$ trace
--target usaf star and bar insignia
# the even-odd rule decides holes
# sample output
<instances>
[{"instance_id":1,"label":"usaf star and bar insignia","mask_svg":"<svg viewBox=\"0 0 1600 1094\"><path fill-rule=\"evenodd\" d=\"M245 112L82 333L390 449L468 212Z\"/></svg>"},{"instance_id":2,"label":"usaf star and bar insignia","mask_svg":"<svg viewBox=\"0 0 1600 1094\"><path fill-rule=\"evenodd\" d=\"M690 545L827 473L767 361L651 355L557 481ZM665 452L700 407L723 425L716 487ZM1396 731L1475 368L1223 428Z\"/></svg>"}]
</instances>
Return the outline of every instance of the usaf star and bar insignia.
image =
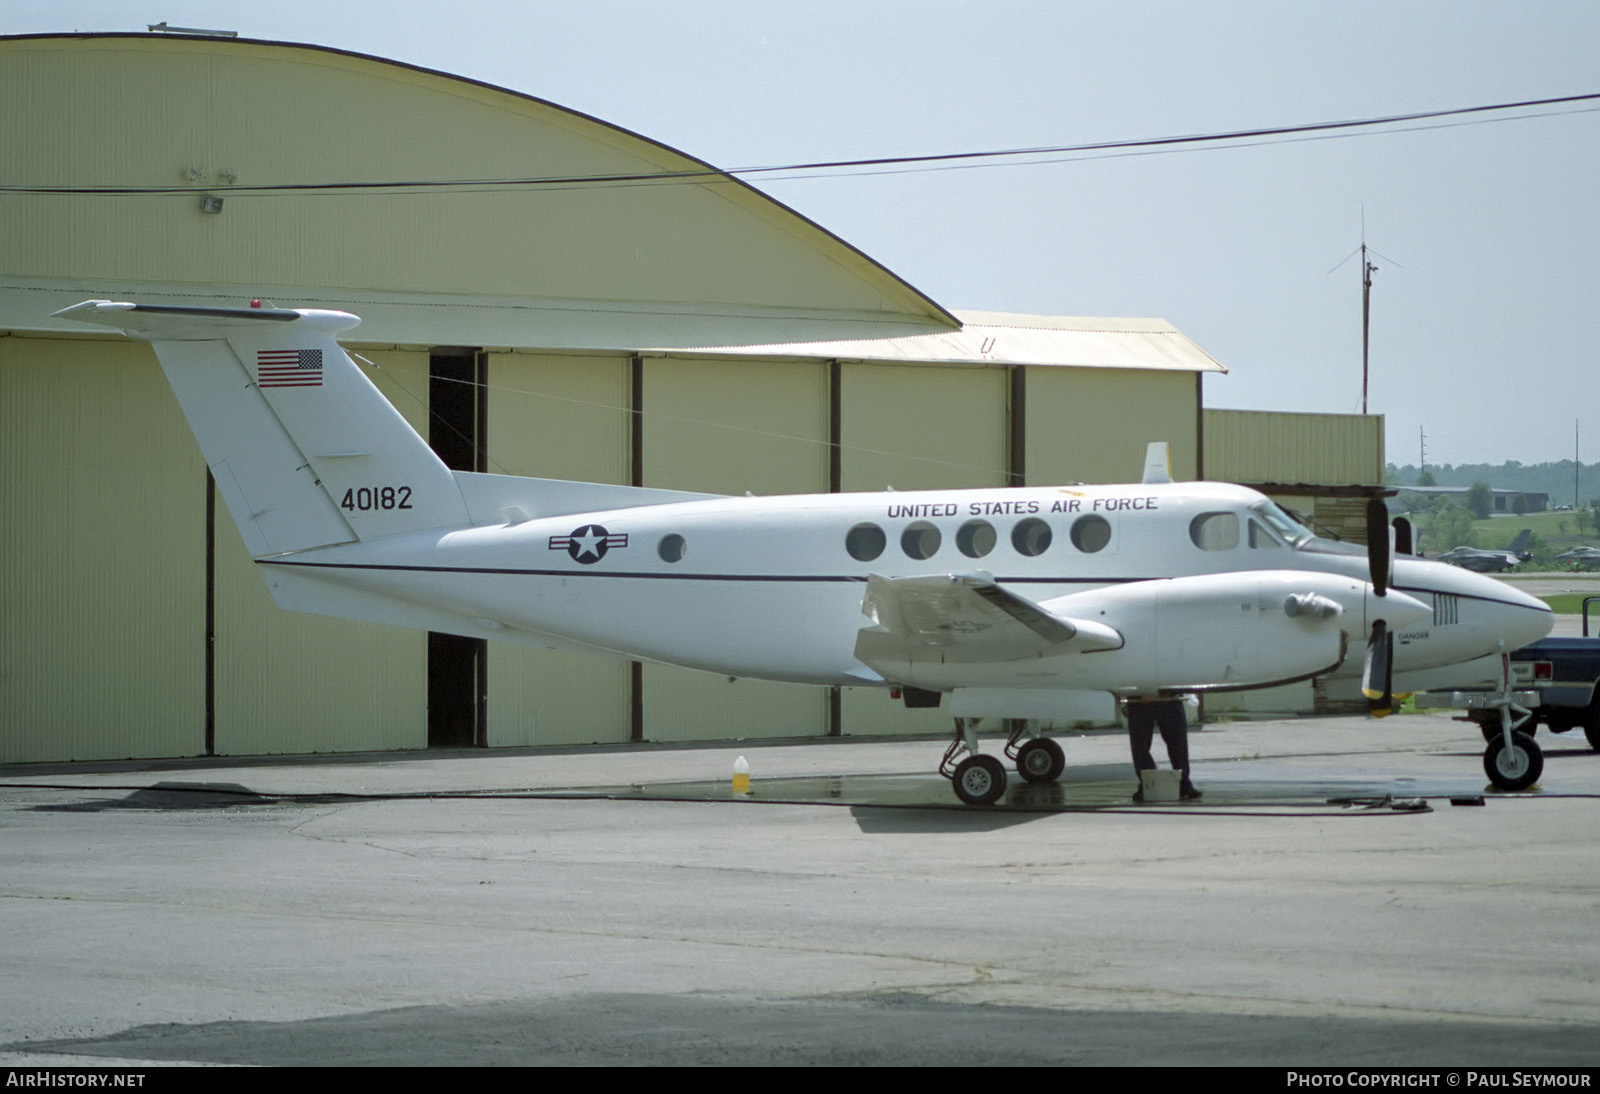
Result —
<instances>
[{"instance_id":1,"label":"usaf star and bar insignia","mask_svg":"<svg viewBox=\"0 0 1600 1094\"><path fill-rule=\"evenodd\" d=\"M611 548L625 548L628 544L628 534L611 534L601 525L586 525L565 536L552 536L549 540L549 550L566 550L571 558L578 563L587 565L600 561Z\"/></svg>"}]
</instances>

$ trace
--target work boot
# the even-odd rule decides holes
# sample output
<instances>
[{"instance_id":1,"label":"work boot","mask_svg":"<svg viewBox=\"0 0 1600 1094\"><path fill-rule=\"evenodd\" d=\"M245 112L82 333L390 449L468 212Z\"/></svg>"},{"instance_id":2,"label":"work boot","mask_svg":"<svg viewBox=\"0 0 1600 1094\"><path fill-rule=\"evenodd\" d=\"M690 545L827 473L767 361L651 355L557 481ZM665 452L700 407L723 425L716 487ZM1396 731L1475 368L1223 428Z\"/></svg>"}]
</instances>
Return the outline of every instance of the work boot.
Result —
<instances>
[{"instance_id":1,"label":"work boot","mask_svg":"<svg viewBox=\"0 0 1600 1094\"><path fill-rule=\"evenodd\" d=\"M1180 799L1184 801L1197 801L1201 799L1203 795L1186 777L1180 784Z\"/></svg>"},{"instance_id":2,"label":"work boot","mask_svg":"<svg viewBox=\"0 0 1600 1094\"><path fill-rule=\"evenodd\" d=\"M1143 803L1145 799L1141 783L1137 785L1132 795L1132 801L1136 803Z\"/></svg>"}]
</instances>

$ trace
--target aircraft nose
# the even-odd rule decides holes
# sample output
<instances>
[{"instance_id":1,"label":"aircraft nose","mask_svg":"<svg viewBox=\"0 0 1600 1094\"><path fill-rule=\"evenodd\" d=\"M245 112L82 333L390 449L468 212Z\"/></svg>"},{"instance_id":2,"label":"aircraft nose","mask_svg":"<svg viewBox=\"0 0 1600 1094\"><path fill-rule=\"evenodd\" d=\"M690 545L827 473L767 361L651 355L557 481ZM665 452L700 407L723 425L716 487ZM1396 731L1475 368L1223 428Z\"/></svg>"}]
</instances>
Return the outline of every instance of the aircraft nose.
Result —
<instances>
[{"instance_id":1,"label":"aircraft nose","mask_svg":"<svg viewBox=\"0 0 1600 1094\"><path fill-rule=\"evenodd\" d=\"M1553 613L1545 603L1508 583L1486 575L1463 573L1462 577L1471 579L1462 592L1476 600L1480 606L1481 615L1488 628L1498 634L1504 641L1504 650L1514 650L1540 639L1549 633L1554 623Z\"/></svg>"}]
</instances>

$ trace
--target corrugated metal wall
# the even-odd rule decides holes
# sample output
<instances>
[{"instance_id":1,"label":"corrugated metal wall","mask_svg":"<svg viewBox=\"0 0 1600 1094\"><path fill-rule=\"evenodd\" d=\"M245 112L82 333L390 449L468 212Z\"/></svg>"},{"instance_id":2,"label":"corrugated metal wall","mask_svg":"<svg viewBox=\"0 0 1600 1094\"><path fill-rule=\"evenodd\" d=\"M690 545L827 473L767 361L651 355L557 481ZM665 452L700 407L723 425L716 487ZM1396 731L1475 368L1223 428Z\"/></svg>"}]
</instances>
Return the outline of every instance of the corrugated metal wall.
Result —
<instances>
[{"instance_id":1,"label":"corrugated metal wall","mask_svg":"<svg viewBox=\"0 0 1600 1094\"><path fill-rule=\"evenodd\" d=\"M1027 373L1027 480L1029 484L1137 482L1141 478L1148 441L1169 441L1175 480L1182 481L1197 478L1198 387L1195 374L1119 369L1028 368Z\"/></svg>"},{"instance_id":2,"label":"corrugated metal wall","mask_svg":"<svg viewBox=\"0 0 1600 1094\"><path fill-rule=\"evenodd\" d=\"M128 341L0 337L0 527L0 762L194 755L204 751L205 647L205 467L150 348Z\"/></svg>"},{"instance_id":3,"label":"corrugated metal wall","mask_svg":"<svg viewBox=\"0 0 1600 1094\"><path fill-rule=\"evenodd\" d=\"M1008 444L1007 417L1008 389L1005 369L847 364L842 369L841 398L842 490L864 491L1003 486L1007 483Z\"/></svg>"},{"instance_id":4,"label":"corrugated metal wall","mask_svg":"<svg viewBox=\"0 0 1600 1094\"><path fill-rule=\"evenodd\" d=\"M1208 409L1204 411L1205 447L1204 477L1211 481L1333 485L1382 485L1385 477L1383 416L1315 414Z\"/></svg>"}]
</instances>

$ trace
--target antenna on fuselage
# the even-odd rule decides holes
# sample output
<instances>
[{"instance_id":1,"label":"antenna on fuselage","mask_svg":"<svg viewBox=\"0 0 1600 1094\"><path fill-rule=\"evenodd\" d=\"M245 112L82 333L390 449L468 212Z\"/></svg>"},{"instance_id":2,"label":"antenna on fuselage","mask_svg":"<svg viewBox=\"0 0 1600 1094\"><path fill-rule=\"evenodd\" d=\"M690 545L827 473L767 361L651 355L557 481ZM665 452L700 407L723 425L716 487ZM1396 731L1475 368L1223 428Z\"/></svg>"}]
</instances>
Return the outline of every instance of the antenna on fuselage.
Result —
<instances>
[{"instance_id":1,"label":"antenna on fuselage","mask_svg":"<svg viewBox=\"0 0 1600 1094\"><path fill-rule=\"evenodd\" d=\"M1168 442L1150 442L1147 447L1142 480L1143 483L1172 483L1170 450Z\"/></svg>"}]
</instances>

